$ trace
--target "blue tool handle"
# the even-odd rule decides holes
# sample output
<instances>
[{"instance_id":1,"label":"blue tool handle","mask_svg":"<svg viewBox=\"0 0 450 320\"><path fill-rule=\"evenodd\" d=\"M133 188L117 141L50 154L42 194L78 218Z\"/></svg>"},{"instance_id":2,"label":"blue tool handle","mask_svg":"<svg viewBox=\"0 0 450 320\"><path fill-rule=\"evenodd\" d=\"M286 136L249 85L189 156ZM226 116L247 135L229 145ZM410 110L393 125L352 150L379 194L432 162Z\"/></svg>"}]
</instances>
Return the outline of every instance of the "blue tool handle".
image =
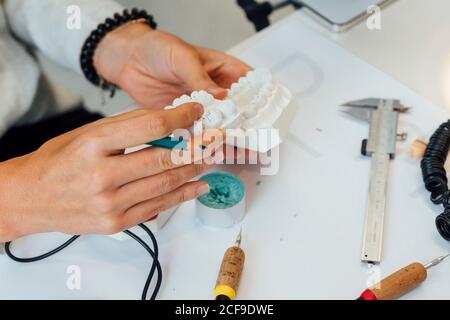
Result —
<instances>
[{"instance_id":1,"label":"blue tool handle","mask_svg":"<svg viewBox=\"0 0 450 320\"><path fill-rule=\"evenodd\" d=\"M169 137L165 137L165 138L160 139L147 143L149 145L156 147L168 149L174 149L187 150L187 141L182 138Z\"/></svg>"}]
</instances>

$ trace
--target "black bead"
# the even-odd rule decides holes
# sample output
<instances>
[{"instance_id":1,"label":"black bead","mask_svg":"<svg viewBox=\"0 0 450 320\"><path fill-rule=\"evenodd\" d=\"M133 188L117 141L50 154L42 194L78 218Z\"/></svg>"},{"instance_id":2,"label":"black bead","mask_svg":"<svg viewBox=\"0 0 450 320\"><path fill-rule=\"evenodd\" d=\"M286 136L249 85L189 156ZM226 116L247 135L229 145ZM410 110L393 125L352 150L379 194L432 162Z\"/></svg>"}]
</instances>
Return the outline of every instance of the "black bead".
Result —
<instances>
[{"instance_id":1,"label":"black bead","mask_svg":"<svg viewBox=\"0 0 450 320\"><path fill-rule=\"evenodd\" d=\"M105 22L106 29L109 31L111 31L115 26L115 21L109 18L107 18Z\"/></svg>"},{"instance_id":2,"label":"black bead","mask_svg":"<svg viewBox=\"0 0 450 320\"><path fill-rule=\"evenodd\" d=\"M81 60L81 64L85 66L91 63L92 63L92 58L90 57L82 57Z\"/></svg>"},{"instance_id":3,"label":"black bead","mask_svg":"<svg viewBox=\"0 0 450 320\"><path fill-rule=\"evenodd\" d=\"M88 72L88 78L95 82L98 80L98 77L94 70L90 69Z\"/></svg>"},{"instance_id":4,"label":"black bead","mask_svg":"<svg viewBox=\"0 0 450 320\"><path fill-rule=\"evenodd\" d=\"M97 30L100 36L104 36L106 32L106 25L103 23L102 23L98 25Z\"/></svg>"},{"instance_id":5,"label":"black bead","mask_svg":"<svg viewBox=\"0 0 450 320\"><path fill-rule=\"evenodd\" d=\"M132 13L131 16L131 20L135 20L139 18L138 13Z\"/></svg>"},{"instance_id":6,"label":"black bead","mask_svg":"<svg viewBox=\"0 0 450 320\"><path fill-rule=\"evenodd\" d=\"M83 51L85 51L85 56L92 56L95 50L95 47L94 46L90 48L87 48Z\"/></svg>"},{"instance_id":7,"label":"black bead","mask_svg":"<svg viewBox=\"0 0 450 320\"><path fill-rule=\"evenodd\" d=\"M82 55L84 57L88 57L89 56L89 52L90 52L87 48L83 48L81 56Z\"/></svg>"},{"instance_id":8,"label":"black bead","mask_svg":"<svg viewBox=\"0 0 450 320\"><path fill-rule=\"evenodd\" d=\"M131 11L131 14L135 15L139 14L139 10L137 8L133 8Z\"/></svg>"},{"instance_id":9,"label":"black bead","mask_svg":"<svg viewBox=\"0 0 450 320\"><path fill-rule=\"evenodd\" d=\"M99 33L97 29L95 29L95 30L91 32L90 37L92 41L92 37L99 37ZM98 29L98 26L97 27Z\"/></svg>"},{"instance_id":10,"label":"black bead","mask_svg":"<svg viewBox=\"0 0 450 320\"><path fill-rule=\"evenodd\" d=\"M86 77L87 78L90 80L89 74L91 73L91 68L90 68L86 66L84 66L82 70L84 74Z\"/></svg>"},{"instance_id":11,"label":"black bead","mask_svg":"<svg viewBox=\"0 0 450 320\"><path fill-rule=\"evenodd\" d=\"M122 23L123 20L122 15L121 15L117 13L115 13L114 16L114 18L116 22L116 26Z\"/></svg>"},{"instance_id":12,"label":"black bead","mask_svg":"<svg viewBox=\"0 0 450 320\"><path fill-rule=\"evenodd\" d=\"M84 48L83 46L83 48L80 56L83 57L87 57L87 55L88 57L87 52Z\"/></svg>"},{"instance_id":13,"label":"black bead","mask_svg":"<svg viewBox=\"0 0 450 320\"><path fill-rule=\"evenodd\" d=\"M149 18L148 23L152 29L156 29L157 28L157 24L153 21L153 18Z\"/></svg>"}]
</instances>

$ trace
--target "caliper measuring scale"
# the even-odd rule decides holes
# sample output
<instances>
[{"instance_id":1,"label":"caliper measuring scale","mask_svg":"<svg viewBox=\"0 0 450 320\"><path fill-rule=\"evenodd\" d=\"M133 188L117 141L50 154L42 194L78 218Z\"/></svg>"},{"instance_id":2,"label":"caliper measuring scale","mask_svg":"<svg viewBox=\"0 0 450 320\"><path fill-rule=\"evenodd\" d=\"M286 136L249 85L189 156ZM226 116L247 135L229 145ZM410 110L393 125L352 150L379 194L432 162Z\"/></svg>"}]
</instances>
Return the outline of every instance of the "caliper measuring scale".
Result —
<instances>
[{"instance_id":1,"label":"caliper measuring scale","mask_svg":"<svg viewBox=\"0 0 450 320\"><path fill-rule=\"evenodd\" d=\"M365 156L371 156L371 162L369 190L365 219L363 237L363 244L361 260L370 263L380 263L381 261L384 221L386 206L387 185L389 170L389 163L391 159L394 159L396 150L396 141L399 139L406 140L406 134L397 134L399 113L406 112L409 108L402 106L399 100L381 99L372 98L349 102L341 106L350 107L345 112L350 115L359 119L367 120L370 124L369 137L362 142L361 153Z\"/></svg>"}]
</instances>

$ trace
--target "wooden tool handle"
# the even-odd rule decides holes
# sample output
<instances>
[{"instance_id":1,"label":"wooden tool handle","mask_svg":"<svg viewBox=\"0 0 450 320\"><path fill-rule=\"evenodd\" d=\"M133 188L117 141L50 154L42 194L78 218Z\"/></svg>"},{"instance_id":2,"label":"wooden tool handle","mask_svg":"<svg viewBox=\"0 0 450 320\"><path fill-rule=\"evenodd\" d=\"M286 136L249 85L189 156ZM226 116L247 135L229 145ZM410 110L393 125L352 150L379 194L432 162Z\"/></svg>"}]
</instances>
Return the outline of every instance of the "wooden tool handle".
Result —
<instances>
[{"instance_id":1,"label":"wooden tool handle","mask_svg":"<svg viewBox=\"0 0 450 320\"><path fill-rule=\"evenodd\" d=\"M217 280L216 287L222 286L229 287L233 289L235 293L238 288L240 280L244 265L245 258L245 254L243 250L238 247L231 247L225 252Z\"/></svg>"},{"instance_id":2,"label":"wooden tool handle","mask_svg":"<svg viewBox=\"0 0 450 320\"><path fill-rule=\"evenodd\" d=\"M412 290L426 280L427 276L427 271L423 265L419 263L413 263L402 269L392 274L386 278L376 285L368 289L376 296L377 300L393 300Z\"/></svg>"},{"instance_id":3,"label":"wooden tool handle","mask_svg":"<svg viewBox=\"0 0 450 320\"><path fill-rule=\"evenodd\" d=\"M417 139L412 143L408 149L408 152L407 152L410 159L415 160L420 160L423 158L426 151L427 145L427 143L419 139Z\"/></svg>"}]
</instances>

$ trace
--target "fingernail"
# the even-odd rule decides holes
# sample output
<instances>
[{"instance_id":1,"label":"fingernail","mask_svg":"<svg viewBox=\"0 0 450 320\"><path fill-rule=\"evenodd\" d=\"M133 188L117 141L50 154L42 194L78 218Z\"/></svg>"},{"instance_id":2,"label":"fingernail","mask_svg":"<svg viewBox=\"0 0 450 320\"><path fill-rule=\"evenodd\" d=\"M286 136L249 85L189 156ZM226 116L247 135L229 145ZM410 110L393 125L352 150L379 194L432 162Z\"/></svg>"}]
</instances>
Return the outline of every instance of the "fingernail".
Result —
<instances>
[{"instance_id":1,"label":"fingernail","mask_svg":"<svg viewBox=\"0 0 450 320\"><path fill-rule=\"evenodd\" d=\"M204 184L203 184L199 187L197 188L197 192L198 196L201 196L205 194L209 193L210 189L209 185L206 183Z\"/></svg>"},{"instance_id":2,"label":"fingernail","mask_svg":"<svg viewBox=\"0 0 450 320\"><path fill-rule=\"evenodd\" d=\"M204 112L204 109L202 105L197 103L193 106L193 107L197 114L197 117L198 119L202 117Z\"/></svg>"},{"instance_id":3,"label":"fingernail","mask_svg":"<svg viewBox=\"0 0 450 320\"><path fill-rule=\"evenodd\" d=\"M152 217L145 222L149 222L154 220L158 218L158 215L156 215Z\"/></svg>"},{"instance_id":4,"label":"fingernail","mask_svg":"<svg viewBox=\"0 0 450 320\"><path fill-rule=\"evenodd\" d=\"M220 87L211 87L206 90L206 91L214 96L214 97L219 98L223 98L227 95L227 91L224 89Z\"/></svg>"}]
</instances>

